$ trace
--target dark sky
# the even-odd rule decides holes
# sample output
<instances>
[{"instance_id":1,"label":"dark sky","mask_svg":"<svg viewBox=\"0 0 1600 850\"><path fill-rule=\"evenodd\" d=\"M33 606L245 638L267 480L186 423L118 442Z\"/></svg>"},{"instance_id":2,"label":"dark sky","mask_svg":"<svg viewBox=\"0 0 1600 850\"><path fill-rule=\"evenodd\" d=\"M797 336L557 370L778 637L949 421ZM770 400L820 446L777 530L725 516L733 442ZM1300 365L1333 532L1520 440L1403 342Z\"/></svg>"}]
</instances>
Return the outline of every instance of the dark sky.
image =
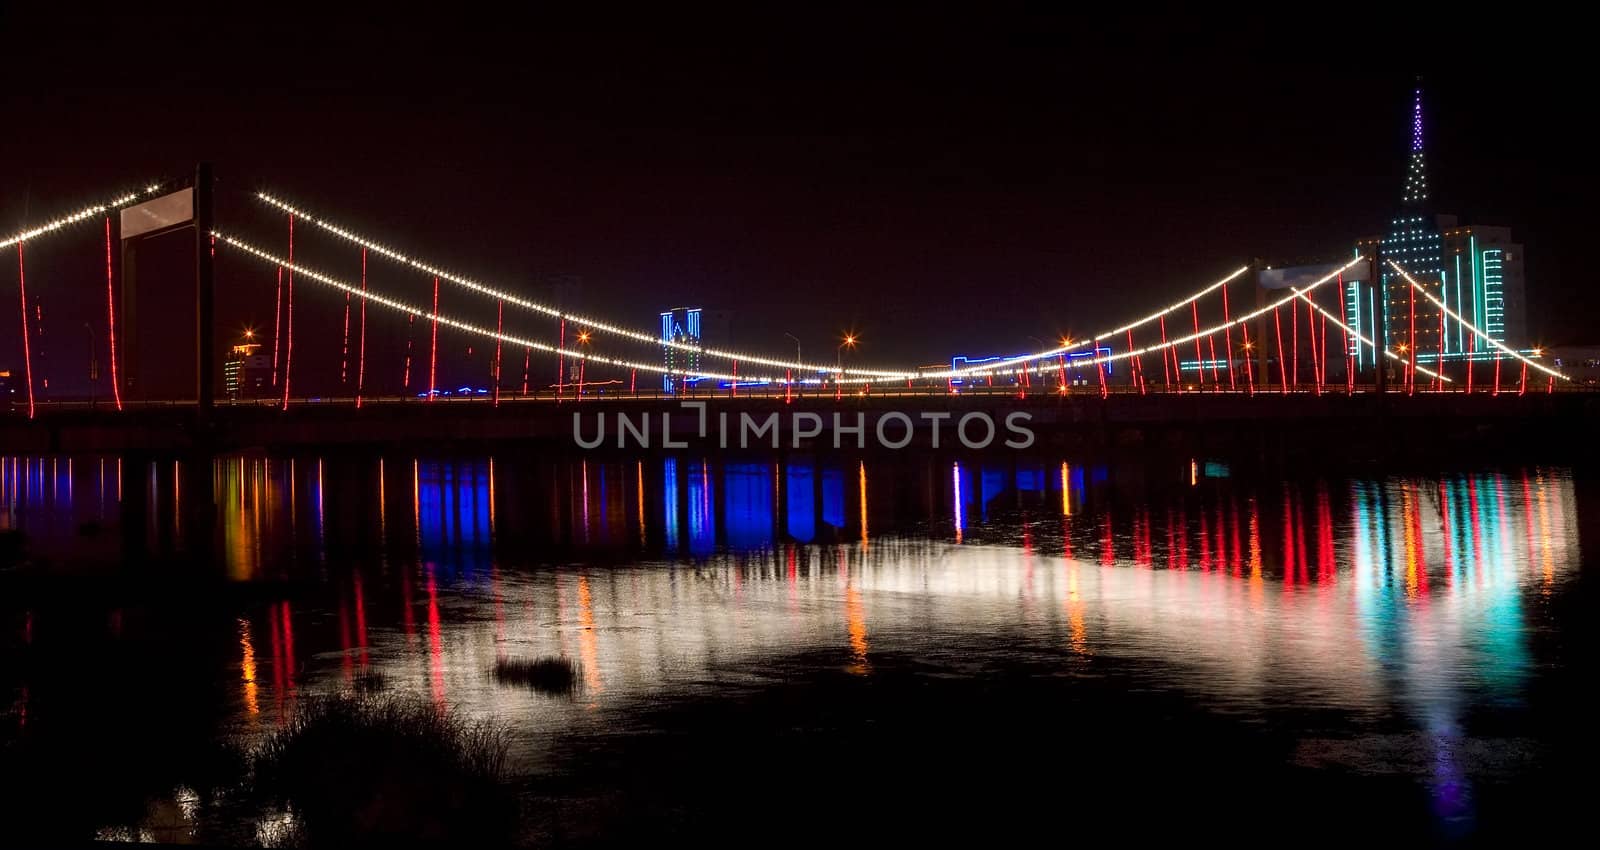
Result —
<instances>
[{"instance_id":1,"label":"dark sky","mask_svg":"<svg viewBox=\"0 0 1600 850\"><path fill-rule=\"evenodd\" d=\"M1352 237L1378 231L1400 195L1411 76L1427 75L1430 161L1439 209L1482 223L1509 223L1526 244L1533 327L1546 342L1595 341L1587 319L1598 305L1583 252L1590 224L1577 201L1593 192L1586 134L1592 80L1575 26L1497 21L1328 6L1307 20L1234 19L1212 13L1151 13L1119 20L997 12L950 18L797 4L781 12L568 18L490 14L434 4L421 16L379 6L348 14L262 3L148 11L162 18L9 5L0 14L0 56L9 80L0 97L0 228L8 232L155 177L183 175L201 157L217 163L220 225L278 249L284 223L246 200L262 186L448 267L539 296L541 275L581 275L580 308L647 329L660 308L690 302L736 311L738 346L792 353L786 330L803 337L809 359L830 359L841 329L862 333L861 361L893 365L1037 347L1029 338L1086 333L1160 305L1256 256L1280 259L1345 252ZM271 324L272 272L224 260L224 320ZM0 362L14 356L15 260L0 277ZM40 268L38 289L71 326L73 274ZM351 252L304 236L300 256L353 277ZM302 293L302 308L335 315L341 302L327 291ZM428 283L386 268L387 285L425 296ZM447 292L446 306L467 312L467 295ZM86 255L99 248L92 226L81 237ZM552 339L554 331L532 323L518 329Z\"/></svg>"}]
</instances>

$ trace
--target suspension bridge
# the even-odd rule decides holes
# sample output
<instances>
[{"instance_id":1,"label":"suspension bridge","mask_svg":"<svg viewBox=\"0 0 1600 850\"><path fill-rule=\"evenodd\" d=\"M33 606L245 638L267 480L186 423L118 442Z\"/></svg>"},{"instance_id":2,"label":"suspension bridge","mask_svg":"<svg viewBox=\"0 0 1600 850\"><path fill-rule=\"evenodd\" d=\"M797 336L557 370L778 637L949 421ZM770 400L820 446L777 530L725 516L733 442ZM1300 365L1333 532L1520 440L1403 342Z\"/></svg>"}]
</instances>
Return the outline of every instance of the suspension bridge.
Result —
<instances>
[{"instance_id":1,"label":"suspension bridge","mask_svg":"<svg viewBox=\"0 0 1600 850\"><path fill-rule=\"evenodd\" d=\"M757 411L783 405L885 409L909 399L953 411L1000 407L1038 411L1047 419L1145 422L1188 418L1239 419L1367 416L1378 407L1401 416L1501 415L1494 407L1533 395L1564 396L1582 389L1533 352L1515 350L1469 320L1393 258L1384 260L1392 279L1405 281L1407 311L1381 331L1346 312L1350 280L1371 279L1378 261L1358 255L1273 289L1261 284L1260 268L1247 264L1200 285L1186 297L1115 327L1028 353L942 367L812 362L755 350L734 350L536 301L515 281L490 281L447 269L437 249L389 244L333 211L308 209L279 194L256 192L249 201L261 214L235 226L214 219L211 168L203 164L192 179L151 183L0 238L0 250L14 255L17 305L7 325L19 332L21 362L9 370L1 415L19 441L28 422L53 427L52 446L74 428L112 445L149 437L114 438L143 423L228 422L270 444L270 433L295 434L296 421L325 434L345 428L354 437L385 421L418 440L431 428L512 436L561 432L563 425L548 412L583 403L636 411L694 400ZM41 307L39 248L49 243L48 261L84 254L103 259L103 279L90 291L56 292L53 297L104 302L98 331L89 324L92 378L104 372L111 391L89 398L53 391L50 370L65 368L63 358L41 359L50 318ZM216 341L215 300L220 266L231 296L272 317L271 327L249 331L259 387L225 386L216 369L227 353ZM185 281L178 315L150 313L150 282L140 279L137 257L145 241L177 232L193 234L193 308ZM1443 348L1465 337L1469 356L1448 359ZM529 419L549 420L549 427L525 428Z\"/></svg>"}]
</instances>

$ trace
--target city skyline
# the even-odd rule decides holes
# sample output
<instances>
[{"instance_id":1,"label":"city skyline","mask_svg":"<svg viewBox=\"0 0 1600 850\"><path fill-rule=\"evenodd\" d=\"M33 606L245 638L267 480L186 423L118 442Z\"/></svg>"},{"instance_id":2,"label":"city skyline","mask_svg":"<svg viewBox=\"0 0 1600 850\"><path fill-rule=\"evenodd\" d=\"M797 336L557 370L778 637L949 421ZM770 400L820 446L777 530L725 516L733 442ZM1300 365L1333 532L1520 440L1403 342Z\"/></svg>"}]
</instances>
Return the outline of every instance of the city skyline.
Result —
<instances>
[{"instance_id":1,"label":"city skyline","mask_svg":"<svg viewBox=\"0 0 1600 850\"><path fill-rule=\"evenodd\" d=\"M258 181L436 260L537 297L561 276L581 276L583 309L614 321L688 302L733 311L741 345L777 356L789 349L791 333L819 352L848 331L860 336L862 361L919 362L1029 348L1028 339L1087 333L1119 315L1120 294L1132 287L1152 302L1171 297L1249 257L1306 254L1386 220L1392 188L1403 173L1398 133L1414 68L1353 71L1292 66L1297 98L1249 75L1265 61L1246 36L1201 31L1231 44L1188 85L1135 73L1041 100L1041 86L1109 52L1045 19L1002 67L985 71L964 65L922 80L928 48L834 33L841 56L899 102L841 90L838 72L809 80L782 38L767 57L751 44L680 61L653 86L689 99L609 111L584 98L611 90L604 75L576 69L538 90L541 102L482 117L469 141L444 130L447 118L511 88L538 64L513 58L480 89L452 88L459 76L401 77L441 118L398 106L388 88L357 95L361 109L321 115L330 132L288 119L280 141L240 124L261 105L293 118L328 102L315 91L261 103L259 95L223 96L181 71L174 86L96 82L86 92L121 124L141 131L138 153L117 149L106 163L69 168L77 145L46 133L13 137L25 191L0 196L0 213L21 223L39 197L84 197L94 176L183 167L180 152L239 155L222 161L218 207L259 220L242 205ZM1495 84L1445 72L1428 79L1442 152L1429 160L1448 205L1470 221L1507 220L1536 257L1531 298L1535 330L1550 341L1582 341L1581 310L1550 309L1588 296L1562 284L1573 262L1565 216L1529 227L1526 209L1551 188L1546 180L1504 185L1508 173L1544 164L1531 147L1494 150L1520 141L1484 118ZM270 325L272 308L259 279L222 264L221 328ZM370 144L417 116L433 146L405 151L433 164L397 183L398 154ZM66 281L41 281L34 294L60 327L81 325ZM344 57L313 35L299 35L315 65L366 79L352 57L378 47L357 45ZM171 102L184 90L197 93L188 122L156 122L143 106ZM501 137L526 137L559 157L494 157ZM635 33L628 67L646 67L666 49ZM213 57L246 81L267 73L243 58ZM952 310L993 317L975 328L946 328ZM878 51L918 58L903 71L870 57ZM65 342L52 342L47 359L85 359ZM742 84L724 81L720 70L742 64L752 72ZM1231 80L1243 87L1222 99L1201 95ZM1506 169L1483 168L1490 153L1510 153ZM1323 95L1339 90L1351 95L1332 109ZM972 36L991 40L1027 31L1020 28ZM956 37L934 26L929 45ZM813 129L780 139L798 120ZM427 280L406 281L425 300ZM1127 35L1129 27L1110 22L1105 33ZM1501 91L1527 76L1501 79Z\"/></svg>"}]
</instances>

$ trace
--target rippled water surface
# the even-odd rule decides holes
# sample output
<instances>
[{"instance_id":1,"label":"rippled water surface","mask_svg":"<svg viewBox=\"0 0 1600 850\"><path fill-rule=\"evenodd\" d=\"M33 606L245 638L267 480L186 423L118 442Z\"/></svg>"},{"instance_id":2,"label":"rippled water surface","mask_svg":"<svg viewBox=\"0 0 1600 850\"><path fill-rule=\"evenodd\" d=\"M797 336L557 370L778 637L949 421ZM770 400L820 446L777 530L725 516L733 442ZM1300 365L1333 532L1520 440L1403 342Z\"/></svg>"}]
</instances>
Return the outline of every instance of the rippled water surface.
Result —
<instances>
[{"instance_id":1,"label":"rippled water surface","mask_svg":"<svg viewBox=\"0 0 1600 850\"><path fill-rule=\"evenodd\" d=\"M927 804L1013 834L1009 807L1063 804L1188 817L1194 833L1223 835L1253 821L1338 824L1367 811L1410 835L1442 840L1516 834L1519 823L1558 823L1564 802L1538 796L1591 741L1581 717L1589 640L1582 543L1596 531L1594 497L1573 469L1508 467L1423 475L1281 480L1206 461L1117 463L978 457L937 460L784 457L743 463L687 457L605 462L579 459L243 456L198 469L186 462L90 457L0 457L0 561L11 558L3 604L7 747L40 739L87 764L7 781L57 783L81 801L64 835L172 840L207 835L190 773L214 740L246 748L283 722L306 695L347 689L363 678L511 728L513 763L534 816L529 840L623 840L645 823L698 836L750 820L751 785L850 802L857 816L882 819L901 792L919 803L905 834L940 834ZM577 663L579 687L569 698L496 683L495 661L555 655ZM274 824L261 822L226 840L272 840ZM208 475L217 494L214 509L191 496ZM1252 798L1297 811L1254 809Z\"/></svg>"}]
</instances>

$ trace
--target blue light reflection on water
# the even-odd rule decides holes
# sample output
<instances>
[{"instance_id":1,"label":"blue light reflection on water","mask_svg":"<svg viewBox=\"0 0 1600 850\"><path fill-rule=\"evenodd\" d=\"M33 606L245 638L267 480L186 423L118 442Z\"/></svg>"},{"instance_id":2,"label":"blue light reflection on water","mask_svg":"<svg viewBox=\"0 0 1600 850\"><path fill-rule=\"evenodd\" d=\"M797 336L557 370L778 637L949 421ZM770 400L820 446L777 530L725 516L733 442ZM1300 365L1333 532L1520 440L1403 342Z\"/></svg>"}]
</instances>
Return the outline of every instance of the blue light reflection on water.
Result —
<instances>
[{"instance_id":1,"label":"blue light reflection on water","mask_svg":"<svg viewBox=\"0 0 1600 850\"><path fill-rule=\"evenodd\" d=\"M762 584L781 585L785 626L763 624L760 641L722 645L715 657L836 640L855 657L868 660L874 648L919 647L898 597L923 599L938 630L978 634L1012 630L1080 652L1158 660L1171 667L1169 683L1205 701L1254 705L1275 689L1304 702L1405 718L1428 755L1416 771L1442 824L1466 831L1475 819L1472 711L1516 710L1526 699L1536 666L1529 634L1544 626L1530 601L1558 592L1580 566L1571 475L1549 468L1474 473L1431 479L1383 478L1254 487L1236 475L1175 494L1146 492L1101 465L953 463L912 472L876 464L860 468L879 505L899 505L910 517L871 515L872 547L827 549L856 542L867 514L837 463L716 463L666 457L659 485L629 497L634 467L576 461L551 483L572 518L566 546L619 547L640 537L618 532L660 516L662 552L633 553L630 581L648 587L658 573L652 559L688 553L712 579L740 585L739 604L719 596L682 604L566 571L550 576L566 609L519 625L535 634L552 622L573 649L591 655L607 701L649 693L663 674L636 660L645 649L630 633L566 623L601 622L619 612L670 612L682 622L651 634L693 660L709 639L684 633L764 598ZM493 590L502 633L516 633L517 593L537 613L546 587L505 577L509 563L527 563L529 553L496 551L497 522L518 521L522 508L496 493L488 460L390 459L383 471L315 458L284 460L245 457L217 461L218 540L230 577L248 580L329 561L328 548L376 524L387 562L425 567L392 584L357 580L340 589L339 631L362 635L317 648L314 634L297 634L299 658L367 659L380 666L426 650L427 688L449 703L493 711L463 671L479 662L472 624L454 621L439 599ZM118 555L84 530L86 522L115 527L124 488L145 487L155 547L175 535L181 477L171 463L125 470L116 458L0 458L0 529L25 531L31 552L58 561L89 551ZM366 622L389 587L429 630L428 638L382 652L384 625ZM250 629L285 655L289 620L277 612ZM251 680L251 703L287 700L295 680Z\"/></svg>"}]
</instances>

